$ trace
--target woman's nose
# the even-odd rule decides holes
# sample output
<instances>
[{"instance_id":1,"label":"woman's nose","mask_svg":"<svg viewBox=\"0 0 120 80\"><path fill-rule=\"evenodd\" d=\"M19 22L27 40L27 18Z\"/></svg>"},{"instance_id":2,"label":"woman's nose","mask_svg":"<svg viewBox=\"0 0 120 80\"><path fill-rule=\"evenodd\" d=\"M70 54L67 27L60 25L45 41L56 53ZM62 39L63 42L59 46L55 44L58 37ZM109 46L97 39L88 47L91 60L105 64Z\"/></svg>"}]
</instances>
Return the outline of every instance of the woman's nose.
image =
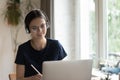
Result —
<instances>
[{"instance_id":1,"label":"woman's nose","mask_svg":"<svg viewBox=\"0 0 120 80\"><path fill-rule=\"evenodd\" d=\"M38 30L40 32L43 30L39 27Z\"/></svg>"}]
</instances>

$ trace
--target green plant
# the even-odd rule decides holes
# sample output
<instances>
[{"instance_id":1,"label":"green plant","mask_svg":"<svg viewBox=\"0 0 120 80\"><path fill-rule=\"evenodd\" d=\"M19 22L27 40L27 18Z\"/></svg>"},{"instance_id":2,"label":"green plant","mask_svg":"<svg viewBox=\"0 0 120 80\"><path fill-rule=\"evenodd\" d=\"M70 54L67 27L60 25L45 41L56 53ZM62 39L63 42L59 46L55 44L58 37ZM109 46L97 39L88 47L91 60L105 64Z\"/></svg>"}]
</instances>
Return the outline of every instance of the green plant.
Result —
<instances>
[{"instance_id":1,"label":"green plant","mask_svg":"<svg viewBox=\"0 0 120 80\"><path fill-rule=\"evenodd\" d=\"M7 8L5 12L5 20L7 20L8 24L11 25L15 26L19 24L21 15L20 4L20 0L8 0L6 6L7 4Z\"/></svg>"}]
</instances>

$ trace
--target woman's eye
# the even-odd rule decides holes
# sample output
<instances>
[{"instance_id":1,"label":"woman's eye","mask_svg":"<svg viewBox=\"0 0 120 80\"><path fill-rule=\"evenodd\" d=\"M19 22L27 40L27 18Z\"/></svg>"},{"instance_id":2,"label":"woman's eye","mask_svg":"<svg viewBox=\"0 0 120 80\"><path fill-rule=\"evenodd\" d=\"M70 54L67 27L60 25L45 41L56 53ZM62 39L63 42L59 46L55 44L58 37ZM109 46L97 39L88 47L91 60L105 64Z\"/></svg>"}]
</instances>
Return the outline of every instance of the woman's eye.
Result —
<instances>
[{"instance_id":1,"label":"woman's eye","mask_svg":"<svg viewBox=\"0 0 120 80\"><path fill-rule=\"evenodd\" d=\"M45 26L45 24L43 24L42 23L41 28L44 28Z\"/></svg>"},{"instance_id":2,"label":"woman's eye","mask_svg":"<svg viewBox=\"0 0 120 80\"><path fill-rule=\"evenodd\" d=\"M37 28L35 27L33 27L32 30L37 30Z\"/></svg>"}]
</instances>

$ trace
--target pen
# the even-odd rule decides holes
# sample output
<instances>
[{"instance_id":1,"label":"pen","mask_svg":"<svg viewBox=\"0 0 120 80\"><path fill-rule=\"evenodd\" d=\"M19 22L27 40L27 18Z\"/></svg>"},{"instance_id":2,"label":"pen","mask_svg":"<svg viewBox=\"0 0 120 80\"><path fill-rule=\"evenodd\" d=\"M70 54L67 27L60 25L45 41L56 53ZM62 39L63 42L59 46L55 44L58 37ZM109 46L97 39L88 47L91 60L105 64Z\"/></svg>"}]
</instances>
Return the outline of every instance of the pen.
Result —
<instances>
[{"instance_id":1,"label":"pen","mask_svg":"<svg viewBox=\"0 0 120 80\"><path fill-rule=\"evenodd\" d=\"M42 75L31 63L31 66L38 74L42 76Z\"/></svg>"}]
</instances>

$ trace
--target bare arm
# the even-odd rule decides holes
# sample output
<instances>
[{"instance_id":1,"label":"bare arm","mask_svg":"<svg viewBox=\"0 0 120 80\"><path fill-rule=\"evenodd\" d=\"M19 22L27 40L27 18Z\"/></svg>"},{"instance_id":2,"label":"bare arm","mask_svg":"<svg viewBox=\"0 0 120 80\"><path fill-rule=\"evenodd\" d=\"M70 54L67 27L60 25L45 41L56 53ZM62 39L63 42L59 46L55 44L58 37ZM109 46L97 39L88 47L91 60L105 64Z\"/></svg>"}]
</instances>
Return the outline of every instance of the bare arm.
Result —
<instances>
[{"instance_id":1,"label":"bare arm","mask_svg":"<svg viewBox=\"0 0 120 80\"><path fill-rule=\"evenodd\" d=\"M16 68L16 79L19 80L40 80L41 79L41 75L38 74L38 75L33 76L25 78L24 77L25 66L23 65L18 65L17 63Z\"/></svg>"}]
</instances>

